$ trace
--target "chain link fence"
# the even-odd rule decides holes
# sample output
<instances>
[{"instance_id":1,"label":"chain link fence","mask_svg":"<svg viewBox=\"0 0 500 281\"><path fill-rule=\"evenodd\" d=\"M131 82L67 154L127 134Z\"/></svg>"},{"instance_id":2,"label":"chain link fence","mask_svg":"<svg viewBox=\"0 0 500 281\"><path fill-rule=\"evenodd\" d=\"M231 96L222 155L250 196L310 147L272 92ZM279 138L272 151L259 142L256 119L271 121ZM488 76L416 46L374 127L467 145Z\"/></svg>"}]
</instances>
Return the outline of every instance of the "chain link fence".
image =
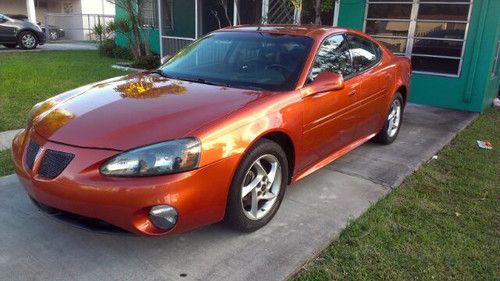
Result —
<instances>
[{"instance_id":1,"label":"chain link fence","mask_svg":"<svg viewBox=\"0 0 500 281\"><path fill-rule=\"evenodd\" d=\"M93 31L94 27L99 24L106 26L110 22L114 21L114 15L90 14L78 14L56 13L47 13L41 26L46 36L48 41L96 41L99 39Z\"/></svg>"}]
</instances>

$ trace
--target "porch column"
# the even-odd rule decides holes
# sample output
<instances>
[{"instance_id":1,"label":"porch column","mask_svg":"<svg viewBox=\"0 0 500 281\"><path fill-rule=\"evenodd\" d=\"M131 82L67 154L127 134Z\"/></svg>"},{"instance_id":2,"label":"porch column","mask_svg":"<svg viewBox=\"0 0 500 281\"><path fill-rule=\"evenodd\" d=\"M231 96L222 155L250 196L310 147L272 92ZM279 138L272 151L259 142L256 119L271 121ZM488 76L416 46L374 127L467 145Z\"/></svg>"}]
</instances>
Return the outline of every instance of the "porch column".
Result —
<instances>
[{"instance_id":1,"label":"porch column","mask_svg":"<svg viewBox=\"0 0 500 281\"><path fill-rule=\"evenodd\" d=\"M269 4L269 0L262 0L262 5L261 22L263 24L267 24L268 22L268 18Z\"/></svg>"},{"instance_id":2,"label":"porch column","mask_svg":"<svg viewBox=\"0 0 500 281\"><path fill-rule=\"evenodd\" d=\"M36 16L34 0L26 0L27 14L29 22L37 24L36 23Z\"/></svg>"}]
</instances>

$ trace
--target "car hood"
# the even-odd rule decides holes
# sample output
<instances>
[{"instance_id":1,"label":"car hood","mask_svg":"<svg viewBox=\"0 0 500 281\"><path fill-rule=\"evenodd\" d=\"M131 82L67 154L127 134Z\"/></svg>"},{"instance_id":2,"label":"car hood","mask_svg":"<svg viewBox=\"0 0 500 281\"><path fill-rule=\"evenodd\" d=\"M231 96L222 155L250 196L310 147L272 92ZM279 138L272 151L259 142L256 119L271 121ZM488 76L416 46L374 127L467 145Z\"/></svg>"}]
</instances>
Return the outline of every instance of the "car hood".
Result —
<instances>
[{"instance_id":1,"label":"car hood","mask_svg":"<svg viewBox=\"0 0 500 281\"><path fill-rule=\"evenodd\" d=\"M242 107L264 95L271 94L259 91L236 89L170 79L165 78L153 73L131 75L105 81L69 92L48 100L38 105L35 109L31 123L37 133L51 141L82 147L125 150L166 140L189 136L189 133Z\"/></svg>"}]
</instances>

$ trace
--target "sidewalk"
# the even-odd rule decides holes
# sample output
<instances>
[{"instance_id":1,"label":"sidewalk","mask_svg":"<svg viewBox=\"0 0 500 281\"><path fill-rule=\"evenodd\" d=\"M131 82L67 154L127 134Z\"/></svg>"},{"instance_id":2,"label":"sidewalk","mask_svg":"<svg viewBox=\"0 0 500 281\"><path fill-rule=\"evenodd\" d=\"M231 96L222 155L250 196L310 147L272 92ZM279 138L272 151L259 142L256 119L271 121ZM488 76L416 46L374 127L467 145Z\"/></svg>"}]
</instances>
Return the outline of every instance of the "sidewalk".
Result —
<instances>
[{"instance_id":1,"label":"sidewalk","mask_svg":"<svg viewBox=\"0 0 500 281\"><path fill-rule=\"evenodd\" d=\"M409 105L405 113L405 119L398 139L393 145L385 146L368 143L328 166L314 173L288 188L283 204L272 222L261 230L248 234L233 231L220 224L214 225L183 234L168 237L154 238L100 234L73 227L44 215L32 205L15 176L0 178L0 224L4 226L0 232L0 280L212 280L285 280L330 243L346 226L349 220L357 218L373 204L388 193L408 175L445 145L477 115L470 113L413 105Z\"/></svg>"},{"instance_id":2,"label":"sidewalk","mask_svg":"<svg viewBox=\"0 0 500 281\"><path fill-rule=\"evenodd\" d=\"M21 131L21 129L16 129L18 130L13 130L2 132L0 132L0 151L8 149L10 149L12 140L17 133Z\"/></svg>"}]
</instances>

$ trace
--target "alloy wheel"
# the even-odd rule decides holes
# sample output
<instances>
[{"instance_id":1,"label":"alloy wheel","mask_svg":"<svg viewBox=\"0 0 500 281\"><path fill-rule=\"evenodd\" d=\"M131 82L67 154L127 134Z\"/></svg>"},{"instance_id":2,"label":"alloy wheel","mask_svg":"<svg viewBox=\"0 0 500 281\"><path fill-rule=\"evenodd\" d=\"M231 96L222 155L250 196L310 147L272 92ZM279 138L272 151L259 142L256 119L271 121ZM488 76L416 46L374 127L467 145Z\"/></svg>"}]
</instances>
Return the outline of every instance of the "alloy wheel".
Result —
<instances>
[{"instance_id":1,"label":"alloy wheel","mask_svg":"<svg viewBox=\"0 0 500 281\"><path fill-rule=\"evenodd\" d=\"M387 119L389 123L389 124L387 128L387 133L389 137L393 137L397 132L399 128L401 121L401 103L399 99L396 99L392 102L390 112Z\"/></svg>"},{"instance_id":2,"label":"alloy wheel","mask_svg":"<svg viewBox=\"0 0 500 281\"><path fill-rule=\"evenodd\" d=\"M29 48L33 48L36 44L36 38L31 34L28 33L23 35L21 40L24 47Z\"/></svg>"},{"instance_id":3,"label":"alloy wheel","mask_svg":"<svg viewBox=\"0 0 500 281\"><path fill-rule=\"evenodd\" d=\"M241 189L241 203L245 216L252 220L259 220L269 213L270 211L277 202L277 198L281 188L282 172L280 163L274 155L266 154L255 160L248 170L243 181Z\"/></svg>"}]
</instances>

